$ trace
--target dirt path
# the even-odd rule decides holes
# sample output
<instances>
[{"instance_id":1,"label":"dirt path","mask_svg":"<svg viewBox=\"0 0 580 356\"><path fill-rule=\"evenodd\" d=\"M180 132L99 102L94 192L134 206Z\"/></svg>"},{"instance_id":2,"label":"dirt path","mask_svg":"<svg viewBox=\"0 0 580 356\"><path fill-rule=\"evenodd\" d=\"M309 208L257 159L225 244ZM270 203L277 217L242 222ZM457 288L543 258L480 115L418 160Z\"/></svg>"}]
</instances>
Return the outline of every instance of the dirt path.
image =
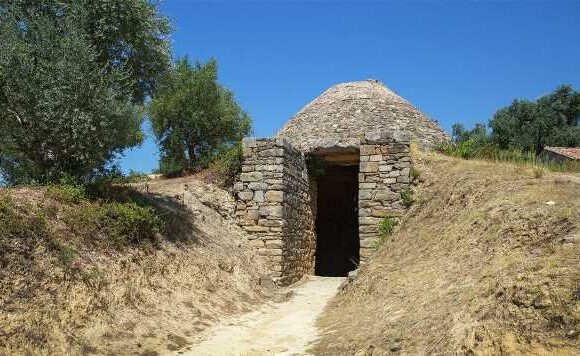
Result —
<instances>
[{"instance_id":1,"label":"dirt path","mask_svg":"<svg viewBox=\"0 0 580 356\"><path fill-rule=\"evenodd\" d=\"M281 303L269 303L263 306L260 310L242 315L236 318L228 320L212 329L208 338L200 343L192 346L184 355L194 355L198 356L215 355L304 355L306 349L318 336L318 331L315 325L315 321L328 302L336 293L339 286L345 278L327 277L311 277L294 288L290 299Z\"/></svg>"}]
</instances>

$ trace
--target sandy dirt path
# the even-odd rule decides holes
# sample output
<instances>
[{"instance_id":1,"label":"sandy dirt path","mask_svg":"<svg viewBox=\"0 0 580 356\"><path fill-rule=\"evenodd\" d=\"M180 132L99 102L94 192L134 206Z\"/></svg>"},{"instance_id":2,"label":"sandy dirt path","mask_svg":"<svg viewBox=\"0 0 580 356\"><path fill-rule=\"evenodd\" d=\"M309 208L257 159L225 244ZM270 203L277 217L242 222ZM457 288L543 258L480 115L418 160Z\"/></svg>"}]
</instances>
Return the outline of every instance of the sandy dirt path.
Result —
<instances>
[{"instance_id":1,"label":"sandy dirt path","mask_svg":"<svg viewBox=\"0 0 580 356\"><path fill-rule=\"evenodd\" d=\"M189 351L183 354L201 356L212 355L243 355L247 356L268 355L305 355L307 347L319 337L319 331L315 325L315 321L331 298L336 294L339 286L345 278L337 277L316 277L312 276L292 289L294 294L286 301L279 303L268 303L258 310L228 320L212 329L207 339L196 345L192 345Z\"/></svg>"}]
</instances>

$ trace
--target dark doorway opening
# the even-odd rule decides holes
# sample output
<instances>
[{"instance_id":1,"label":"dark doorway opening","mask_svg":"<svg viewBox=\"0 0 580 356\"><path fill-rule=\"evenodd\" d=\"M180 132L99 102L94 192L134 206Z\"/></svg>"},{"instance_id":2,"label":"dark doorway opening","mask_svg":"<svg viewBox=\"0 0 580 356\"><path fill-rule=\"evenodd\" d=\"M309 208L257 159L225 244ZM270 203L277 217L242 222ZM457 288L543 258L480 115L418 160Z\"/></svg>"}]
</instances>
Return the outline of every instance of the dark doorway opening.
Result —
<instances>
[{"instance_id":1,"label":"dark doorway opening","mask_svg":"<svg viewBox=\"0 0 580 356\"><path fill-rule=\"evenodd\" d=\"M351 165L347 166L330 165L326 167L324 175L317 177L317 203L316 226L316 250L315 271L316 275L325 276L346 276L349 271L356 269L359 263L359 251L360 243L358 235L358 173L359 167Z\"/></svg>"}]
</instances>

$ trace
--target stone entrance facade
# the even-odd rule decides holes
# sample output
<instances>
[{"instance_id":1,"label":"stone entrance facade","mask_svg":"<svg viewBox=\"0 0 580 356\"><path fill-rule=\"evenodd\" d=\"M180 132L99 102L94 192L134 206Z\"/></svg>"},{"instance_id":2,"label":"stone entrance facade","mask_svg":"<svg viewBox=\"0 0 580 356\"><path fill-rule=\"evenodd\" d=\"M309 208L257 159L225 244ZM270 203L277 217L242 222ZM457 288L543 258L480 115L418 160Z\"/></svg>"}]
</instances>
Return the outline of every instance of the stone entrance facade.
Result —
<instances>
[{"instance_id":1,"label":"stone entrance facade","mask_svg":"<svg viewBox=\"0 0 580 356\"><path fill-rule=\"evenodd\" d=\"M316 177L308 171L305 153L292 146L286 139L280 138L248 139L243 140L243 165L239 180L234 186L237 198L236 214L239 223L251 236L251 241L260 256L267 260L273 278L281 284L291 284L306 274L313 274L315 269L316 239L316 196L317 186ZM404 207L401 198L401 192L409 188L411 163L408 137L402 134L380 130L364 134L357 145L350 148L359 152L358 205L360 250L361 261L372 253L374 244L378 237L378 225L382 217L389 215L400 215ZM325 157L333 156L326 150Z\"/></svg>"},{"instance_id":2,"label":"stone entrance facade","mask_svg":"<svg viewBox=\"0 0 580 356\"><path fill-rule=\"evenodd\" d=\"M259 255L267 260L273 277L281 284L289 284L299 279L305 274L315 274L318 256L320 274L341 273L352 268L371 254L378 236L378 224L385 215L400 215L404 210L401 194L409 188L411 167L409 144L411 138L420 148L427 149L449 139L448 135L433 121L376 79L338 84L328 89L303 108L287 122L274 138L243 140L244 154L242 173L234 188L238 199L236 210L239 223L249 233ZM312 167L310 173L307 162L314 156L314 161L322 159L332 166L323 177ZM330 271L334 260L343 262L342 268ZM340 197L332 194L332 189L339 189L343 193ZM317 226L319 230L319 241L321 251L317 251ZM341 209L333 210L337 204Z\"/></svg>"}]
</instances>

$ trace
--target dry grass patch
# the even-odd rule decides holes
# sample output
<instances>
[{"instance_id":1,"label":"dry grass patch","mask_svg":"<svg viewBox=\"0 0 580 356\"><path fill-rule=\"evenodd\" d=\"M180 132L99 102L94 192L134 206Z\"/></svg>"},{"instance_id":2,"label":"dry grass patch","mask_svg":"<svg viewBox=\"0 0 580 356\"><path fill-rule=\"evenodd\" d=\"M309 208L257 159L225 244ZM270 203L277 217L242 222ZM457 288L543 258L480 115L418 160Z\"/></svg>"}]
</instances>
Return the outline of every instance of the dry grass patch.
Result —
<instances>
[{"instance_id":1,"label":"dry grass patch","mask_svg":"<svg viewBox=\"0 0 580 356\"><path fill-rule=\"evenodd\" d=\"M358 278L339 295L318 323L326 331L314 349L318 354L350 355L379 355L395 352L407 354L453 354L457 353L498 354L503 352L521 354L578 354L580 350L580 269L580 186L575 177L545 172L539 177L530 167L522 167L511 164L461 160L433 154L416 154L415 164L421 172L422 183L417 190L417 202L403 219L399 229L382 247L362 270Z\"/></svg>"},{"instance_id":2,"label":"dry grass patch","mask_svg":"<svg viewBox=\"0 0 580 356\"><path fill-rule=\"evenodd\" d=\"M98 201L90 200L76 188L51 187L46 189L0 189L0 340L0 355L26 354L43 355L66 354L160 354L183 349L199 337L200 332L224 316L244 311L264 298L259 282L266 270L259 261L254 261L252 251L240 229L213 209L192 198L187 207L174 199L175 194L162 192L144 198L149 202ZM168 192L184 191L184 183L168 180L157 184ZM206 193L208 197L219 193L219 199L228 199L229 195L221 191L211 193L201 182L188 182Z\"/></svg>"}]
</instances>

